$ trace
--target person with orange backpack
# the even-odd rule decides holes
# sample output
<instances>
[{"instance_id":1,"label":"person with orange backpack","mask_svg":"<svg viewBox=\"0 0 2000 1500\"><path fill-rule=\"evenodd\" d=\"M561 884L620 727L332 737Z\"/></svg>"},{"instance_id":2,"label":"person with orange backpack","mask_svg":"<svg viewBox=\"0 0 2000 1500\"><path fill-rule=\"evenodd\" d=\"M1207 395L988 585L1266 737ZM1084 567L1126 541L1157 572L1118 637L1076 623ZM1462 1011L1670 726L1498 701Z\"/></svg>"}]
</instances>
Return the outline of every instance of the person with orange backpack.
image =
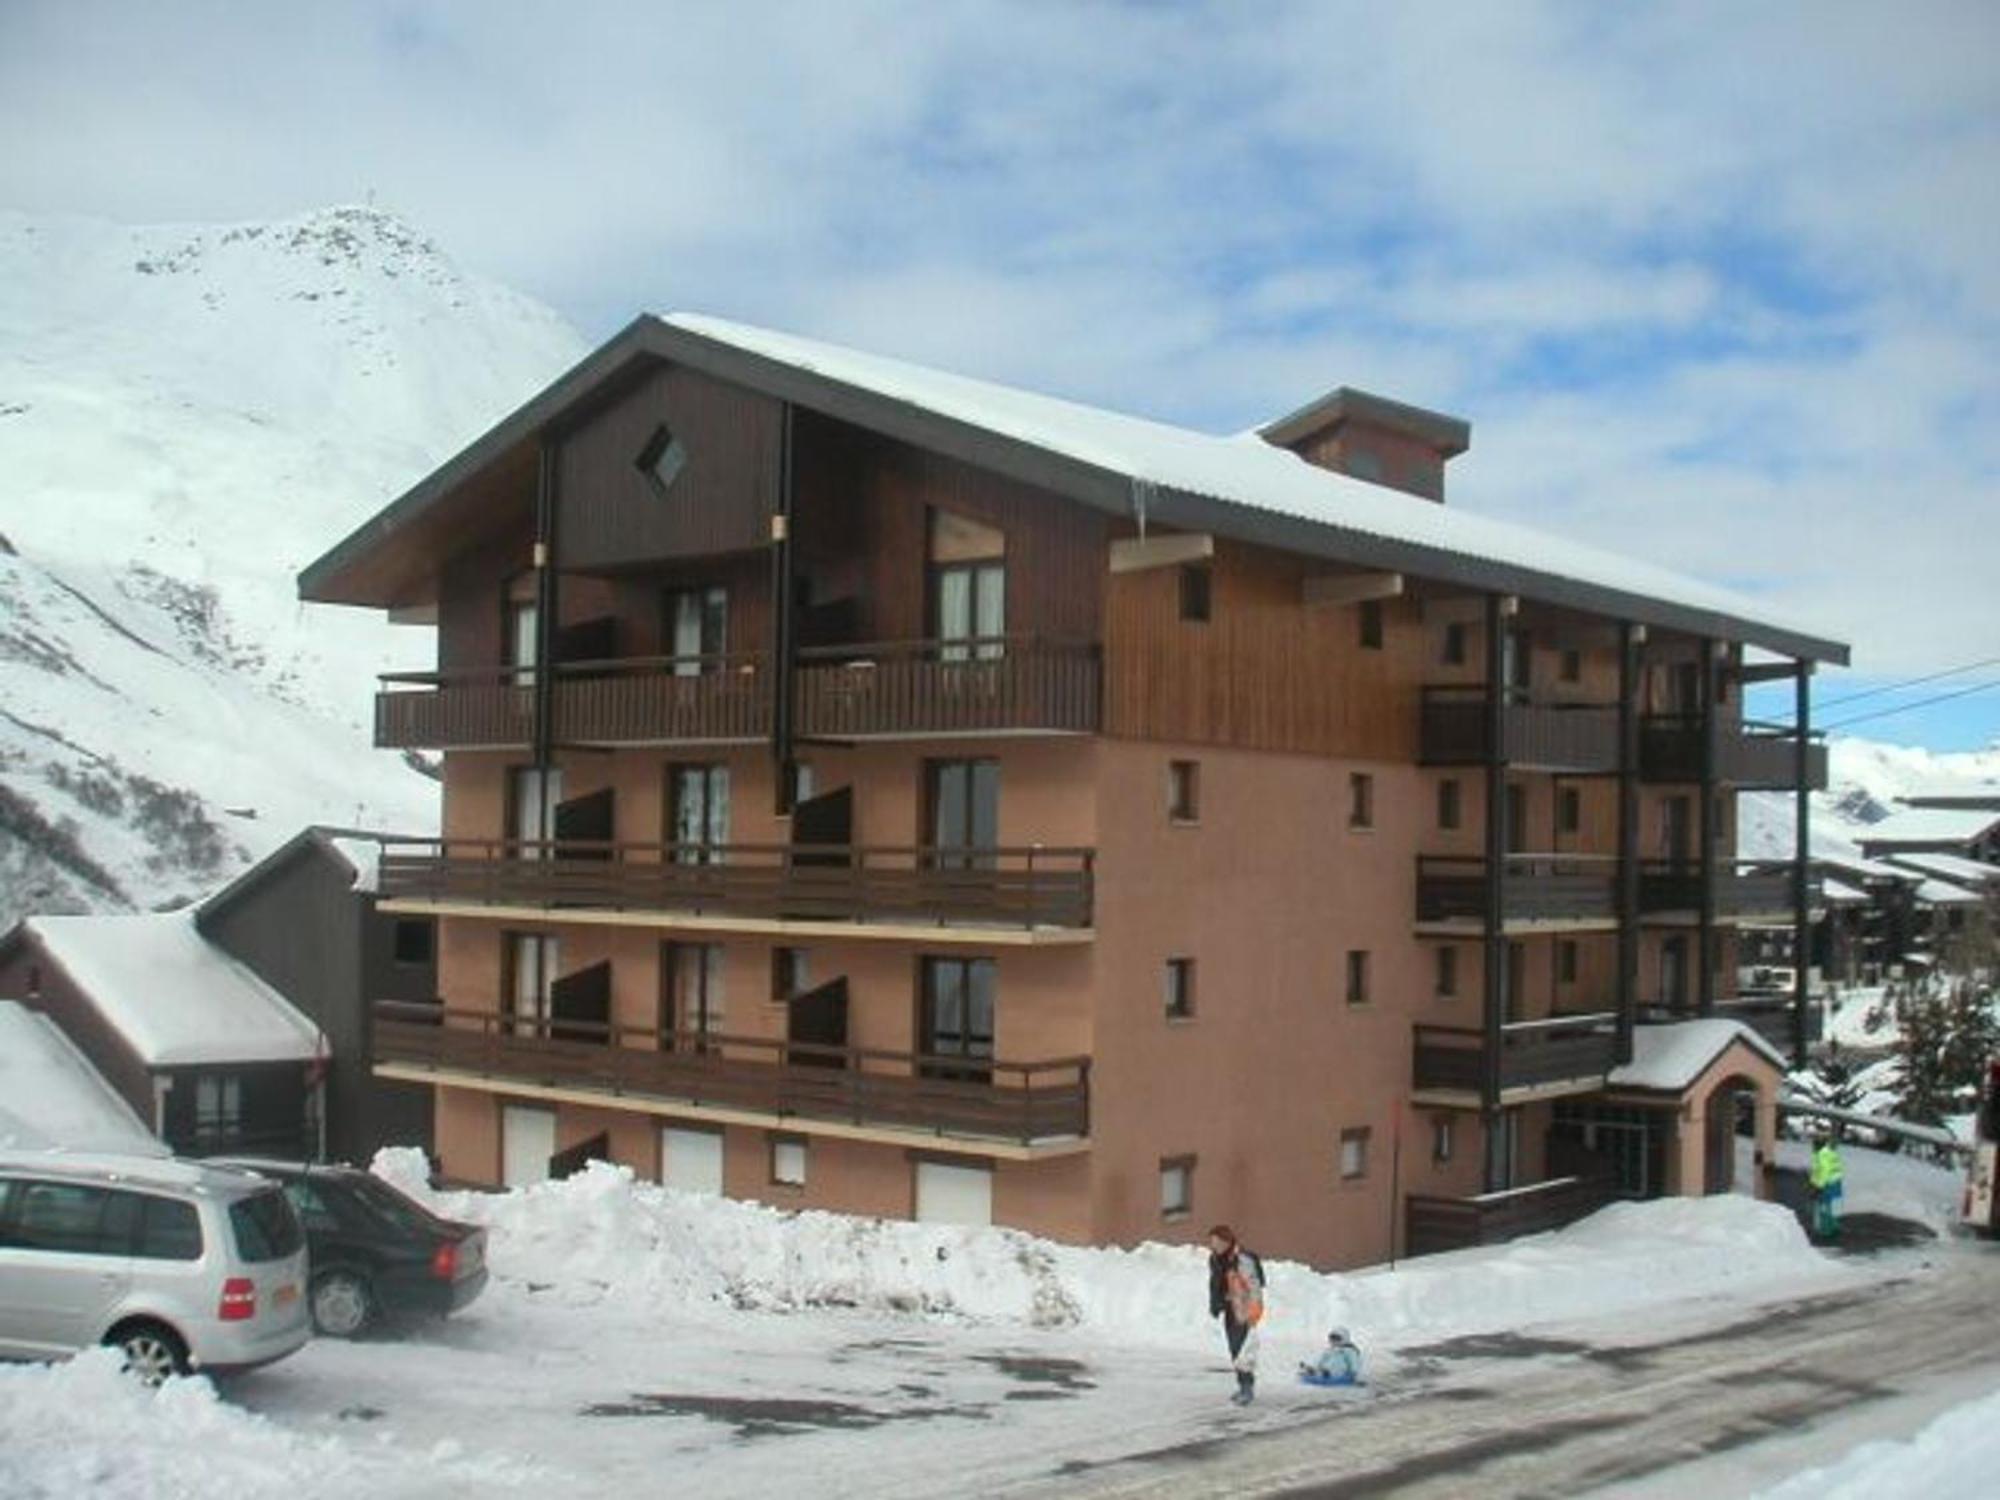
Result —
<instances>
[{"instance_id":1,"label":"person with orange backpack","mask_svg":"<svg viewBox=\"0 0 2000 1500\"><path fill-rule=\"evenodd\" d=\"M1210 1315L1222 1318L1226 1341L1238 1387L1231 1399L1235 1405L1248 1405L1253 1401L1259 1340L1258 1327L1264 1317L1264 1275L1260 1258L1241 1245L1230 1226L1218 1224L1209 1231Z\"/></svg>"}]
</instances>

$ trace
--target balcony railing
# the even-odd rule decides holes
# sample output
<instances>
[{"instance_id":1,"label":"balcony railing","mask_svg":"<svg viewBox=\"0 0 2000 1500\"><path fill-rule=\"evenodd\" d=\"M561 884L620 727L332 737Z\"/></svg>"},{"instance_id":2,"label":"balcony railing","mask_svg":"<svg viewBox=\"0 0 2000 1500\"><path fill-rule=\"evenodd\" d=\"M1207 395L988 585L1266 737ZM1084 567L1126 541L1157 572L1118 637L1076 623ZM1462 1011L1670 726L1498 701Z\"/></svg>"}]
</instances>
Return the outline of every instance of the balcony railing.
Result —
<instances>
[{"instance_id":1,"label":"balcony railing","mask_svg":"<svg viewBox=\"0 0 2000 1500\"><path fill-rule=\"evenodd\" d=\"M957 848L818 845L547 843L454 839L442 841L384 841L377 886L383 898L555 909L596 909L859 923L911 922L1029 928L1087 928L1092 920L1094 851L1086 848L1014 847Z\"/></svg>"},{"instance_id":2,"label":"balcony railing","mask_svg":"<svg viewBox=\"0 0 2000 1500\"><path fill-rule=\"evenodd\" d=\"M1518 767L1577 772L1613 772L1619 767L1618 716L1616 705L1535 703L1510 690L1501 710L1501 762ZM1421 699L1420 754L1423 763L1435 765L1484 764L1488 755L1487 695L1484 686L1426 686Z\"/></svg>"},{"instance_id":3,"label":"balcony railing","mask_svg":"<svg viewBox=\"0 0 2000 1500\"><path fill-rule=\"evenodd\" d=\"M1718 781L1747 789L1793 789L1797 788L1796 735L1789 727L1746 721L1739 725L1725 724L1718 730L1715 771ZM1652 782L1698 782L1701 763L1701 720L1693 714L1655 714L1642 717L1640 729L1640 767L1642 779ZM1827 754L1824 742L1814 736L1807 743L1807 787L1822 790L1827 784Z\"/></svg>"},{"instance_id":4,"label":"balcony railing","mask_svg":"<svg viewBox=\"0 0 2000 1500\"><path fill-rule=\"evenodd\" d=\"M1595 921L1616 918L1615 856L1512 854L1505 857L1503 921ZM1483 920L1486 910L1487 861L1480 857L1419 856L1417 862L1417 920L1421 923Z\"/></svg>"},{"instance_id":5,"label":"balcony railing","mask_svg":"<svg viewBox=\"0 0 2000 1500\"><path fill-rule=\"evenodd\" d=\"M1099 654L1095 645L1048 642L1025 637L983 637L970 640L856 644L802 651L795 671L795 733L831 739L996 732L1094 732L1099 726ZM552 669L551 728L557 743L588 745L751 742L770 735L773 688L768 657L761 652L699 656L661 656L561 663ZM376 744L389 748L520 747L531 740L534 709L533 672L519 668L384 675L376 704Z\"/></svg>"},{"instance_id":6,"label":"balcony railing","mask_svg":"<svg viewBox=\"0 0 2000 1500\"><path fill-rule=\"evenodd\" d=\"M1562 1228L1596 1211L1616 1197L1615 1185L1608 1178L1564 1177L1522 1187L1460 1198L1410 1196L1405 1199L1405 1253L1412 1256L1504 1242L1528 1234Z\"/></svg>"},{"instance_id":7,"label":"balcony railing","mask_svg":"<svg viewBox=\"0 0 2000 1500\"><path fill-rule=\"evenodd\" d=\"M1793 908L1792 861L1719 861L1715 872L1715 909L1718 915L1733 917L1788 913ZM1691 862L1649 861L1641 864L1639 903L1642 916L1696 912L1701 904L1701 874L1699 865ZM1808 879L1808 903L1812 901L1818 882Z\"/></svg>"},{"instance_id":8,"label":"balcony railing","mask_svg":"<svg viewBox=\"0 0 2000 1500\"><path fill-rule=\"evenodd\" d=\"M373 1032L375 1063L476 1076L494 1081L848 1124L1023 1143L1088 1138L1090 1059L1079 1056L1030 1062L967 1059L870 1048L821 1046L774 1038L668 1031L562 1019L519 1018L475 1010L378 1001Z\"/></svg>"},{"instance_id":9,"label":"balcony railing","mask_svg":"<svg viewBox=\"0 0 2000 1500\"><path fill-rule=\"evenodd\" d=\"M1747 994L1716 1000L1712 1014L1715 1018L1741 1021L1788 1056L1794 1044L1794 1001L1792 995L1777 993ZM1670 1024L1700 1018L1698 1009L1692 1000L1677 1005L1653 1004L1639 1006L1637 1017L1642 1024ZM1824 1025L1823 1008L1819 1001L1807 1002L1805 1044L1810 1045L1822 1040Z\"/></svg>"},{"instance_id":10,"label":"balcony railing","mask_svg":"<svg viewBox=\"0 0 2000 1500\"><path fill-rule=\"evenodd\" d=\"M1501 1028L1500 1085L1502 1092L1583 1079L1597 1086L1615 1064L1616 1048L1614 1013L1564 1014L1542 1020L1510 1023ZM1477 1028L1420 1025L1414 1028L1414 1081L1416 1089L1479 1093L1484 1083L1485 1035Z\"/></svg>"}]
</instances>

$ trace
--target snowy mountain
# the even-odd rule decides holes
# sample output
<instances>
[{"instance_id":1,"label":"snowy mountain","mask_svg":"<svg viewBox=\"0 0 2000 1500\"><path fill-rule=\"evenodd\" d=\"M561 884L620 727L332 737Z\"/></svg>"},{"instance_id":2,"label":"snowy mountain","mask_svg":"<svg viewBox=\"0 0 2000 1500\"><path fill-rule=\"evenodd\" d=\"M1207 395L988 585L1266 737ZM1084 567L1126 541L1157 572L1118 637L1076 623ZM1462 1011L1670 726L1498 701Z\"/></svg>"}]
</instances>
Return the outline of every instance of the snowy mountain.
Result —
<instances>
[{"instance_id":1,"label":"snowy mountain","mask_svg":"<svg viewBox=\"0 0 2000 1500\"><path fill-rule=\"evenodd\" d=\"M582 355L583 340L550 309L461 271L433 244L374 209L337 208L264 225L138 227L0 213L0 925L26 912L147 909L176 904L211 888L312 820L417 829L435 823L435 783L400 757L369 748L370 696L376 672L431 663L431 635L366 613L298 604L296 570Z\"/></svg>"},{"instance_id":2,"label":"snowy mountain","mask_svg":"<svg viewBox=\"0 0 2000 1500\"><path fill-rule=\"evenodd\" d=\"M2000 748L1947 753L1838 736L1829 740L1829 785L1825 791L1812 793L1811 843L1815 858L1851 858L1859 856L1858 841L1866 828L1898 810L1897 798L1918 793L1985 793L2000 796ZM1745 858L1789 858L1794 850L1795 810L1792 796L1776 793L1750 793L1739 799L1739 850Z\"/></svg>"}]
</instances>

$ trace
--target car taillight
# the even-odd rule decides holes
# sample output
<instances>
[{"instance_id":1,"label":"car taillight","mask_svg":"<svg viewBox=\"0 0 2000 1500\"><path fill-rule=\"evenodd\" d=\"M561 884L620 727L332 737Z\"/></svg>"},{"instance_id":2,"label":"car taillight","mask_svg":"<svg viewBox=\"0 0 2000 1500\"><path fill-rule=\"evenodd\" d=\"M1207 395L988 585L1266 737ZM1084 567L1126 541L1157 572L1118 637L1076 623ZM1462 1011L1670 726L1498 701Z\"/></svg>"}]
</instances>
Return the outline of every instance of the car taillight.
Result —
<instances>
[{"instance_id":1,"label":"car taillight","mask_svg":"<svg viewBox=\"0 0 2000 1500\"><path fill-rule=\"evenodd\" d=\"M452 1280L457 1273L458 1248L455 1242L445 1242L437 1247L431 1261L431 1272L437 1279Z\"/></svg>"},{"instance_id":2,"label":"car taillight","mask_svg":"<svg viewBox=\"0 0 2000 1500\"><path fill-rule=\"evenodd\" d=\"M228 1278L223 1285L218 1310L218 1318L223 1321L242 1321L254 1318L256 1313L256 1295L254 1282L248 1278Z\"/></svg>"}]
</instances>

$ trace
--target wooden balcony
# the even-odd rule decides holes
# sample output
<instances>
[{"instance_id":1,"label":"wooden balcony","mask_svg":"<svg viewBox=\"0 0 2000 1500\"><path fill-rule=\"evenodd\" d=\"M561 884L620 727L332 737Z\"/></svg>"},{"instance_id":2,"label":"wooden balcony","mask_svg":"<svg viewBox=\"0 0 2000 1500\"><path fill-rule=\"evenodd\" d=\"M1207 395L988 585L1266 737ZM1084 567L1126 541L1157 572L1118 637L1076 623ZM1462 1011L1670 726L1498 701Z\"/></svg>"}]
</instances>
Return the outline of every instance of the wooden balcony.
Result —
<instances>
[{"instance_id":1,"label":"wooden balcony","mask_svg":"<svg viewBox=\"0 0 2000 1500\"><path fill-rule=\"evenodd\" d=\"M773 1127L843 1126L874 1132L1010 1143L1017 1146L1088 1140L1090 1059L1074 1057L1032 1062L979 1061L869 1048L818 1046L774 1038L654 1030L574 1020L513 1018L478 1010L378 1001L373 1029L374 1065L392 1077L482 1080L502 1093L509 1087L581 1095L671 1114L671 1106L761 1117Z\"/></svg>"},{"instance_id":2,"label":"wooden balcony","mask_svg":"<svg viewBox=\"0 0 2000 1500\"><path fill-rule=\"evenodd\" d=\"M1790 1058L1794 1047L1795 1014L1793 997L1787 993L1742 993L1735 997L1716 1000L1712 1014L1716 1018L1740 1021ZM1641 1024L1669 1024L1701 1018L1696 1007L1690 1002L1679 1005L1643 1005L1639 1009L1637 1018ZM1823 1005L1818 1001L1808 1001L1804 1042L1810 1045L1822 1040L1824 1030Z\"/></svg>"},{"instance_id":3,"label":"wooden balcony","mask_svg":"<svg viewBox=\"0 0 2000 1500\"><path fill-rule=\"evenodd\" d=\"M1793 861L1719 861L1715 879L1715 910L1718 916L1736 918L1789 914L1793 905ZM1698 912L1701 904L1701 868L1693 862L1648 861L1642 864L1639 887L1639 904L1642 917L1687 916ZM1817 880L1809 880L1808 905L1814 898Z\"/></svg>"},{"instance_id":4,"label":"wooden balcony","mask_svg":"<svg viewBox=\"0 0 2000 1500\"><path fill-rule=\"evenodd\" d=\"M1619 768L1618 715L1616 705L1535 703L1511 692L1501 710L1501 762L1518 768L1577 773L1614 773ZM1429 686L1422 691L1419 758L1426 765L1483 765L1488 757L1487 693L1483 686Z\"/></svg>"},{"instance_id":5,"label":"wooden balcony","mask_svg":"<svg viewBox=\"0 0 2000 1500\"><path fill-rule=\"evenodd\" d=\"M1562 1228L1597 1211L1616 1197L1614 1185L1606 1178L1560 1177L1518 1188L1460 1198L1448 1198L1411 1195L1405 1198L1405 1253L1413 1256L1503 1242L1526 1235Z\"/></svg>"},{"instance_id":6,"label":"wooden balcony","mask_svg":"<svg viewBox=\"0 0 2000 1500\"><path fill-rule=\"evenodd\" d=\"M1611 856L1516 854L1506 856L1502 914L1505 925L1562 924L1599 925L1616 921L1616 858ZM1483 923L1486 910L1487 861L1478 857L1419 856L1417 862L1417 920L1420 925Z\"/></svg>"},{"instance_id":7,"label":"wooden balcony","mask_svg":"<svg viewBox=\"0 0 2000 1500\"><path fill-rule=\"evenodd\" d=\"M1606 1012L1557 1016L1542 1020L1510 1023L1501 1028L1500 1083L1502 1097L1528 1092L1540 1094L1597 1089L1616 1062L1615 1014ZM1485 1036L1479 1028L1420 1025L1414 1028L1413 1080L1416 1092L1480 1095L1484 1084Z\"/></svg>"},{"instance_id":8,"label":"wooden balcony","mask_svg":"<svg viewBox=\"0 0 2000 1500\"><path fill-rule=\"evenodd\" d=\"M1099 721L1099 654L1095 645L1049 643L1022 637L995 637L959 642L860 643L801 652L795 674L795 733L803 737L840 740L1000 733L1092 733ZM773 689L769 660L761 652L713 656L625 658L560 664L552 669L552 735L559 745L602 746L756 742L770 736ZM375 742L380 747L453 749L525 746L531 739L534 711L532 673L490 669L472 672L388 674L377 697Z\"/></svg>"},{"instance_id":9,"label":"wooden balcony","mask_svg":"<svg viewBox=\"0 0 2000 1500\"><path fill-rule=\"evenodd\" d=\"M385 902L537 909L584 921L590 912L675 914L685 918L716 917L780 923L829 923L982 930L1088 929L1092 919L1094 850L1075 848L889 848L815 844L765 845L530 843L454 839L447 841L384 841L378 890Z\"/></svg>"},{"instance_id":10,"label":"wooden balcony","mask_svg":"<svg viewBox=\"0 0 2000 1500\"><path fill-rule=\"evenodd\" d=\"M1744 789L1797 789L1796 736L1788 727L1753 722L1720 726L1716 750L1717 781ZM1687 714L1644 715L1640 727L1640 773L1647 782L1692 783L1700 780L1701 754L1700 719ZM1827 751L1823 740L1810 739L1807 746L1807 787L1822 790L1827 784Z\"/></svg>"}]
</instances>

